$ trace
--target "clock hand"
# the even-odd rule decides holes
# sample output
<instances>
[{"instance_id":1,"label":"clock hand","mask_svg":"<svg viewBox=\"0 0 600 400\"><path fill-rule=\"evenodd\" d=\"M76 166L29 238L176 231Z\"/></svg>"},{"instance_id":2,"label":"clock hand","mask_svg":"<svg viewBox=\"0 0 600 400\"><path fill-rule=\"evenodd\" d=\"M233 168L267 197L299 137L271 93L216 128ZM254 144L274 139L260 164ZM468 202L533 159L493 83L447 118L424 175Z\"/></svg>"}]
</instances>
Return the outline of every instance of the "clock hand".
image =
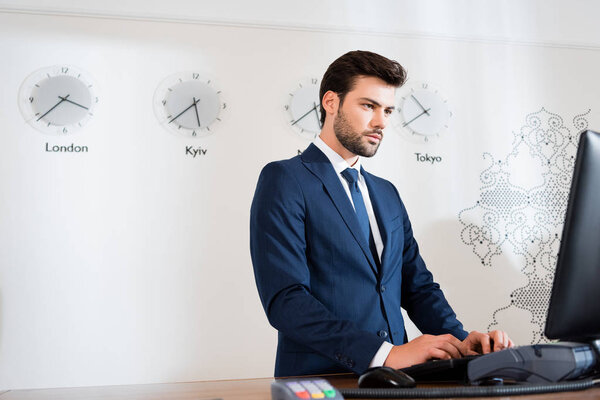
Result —
<instances>
[{"instance_id":1,"label":"clock hand","mask_svg":"<svg viewBox=\"0 0 600 400\"><path fill-rule=\"evenodd\" d=\"M198 127L201 127L201 125L200 121L197 107L196 102L197 104L195 97L193 97L194 103L193 103L195 111L196 117L197 117Z\"/></svg>"},{"instance_id":2,"label":"clock hand","mask_svg":"<svg viewBox=\"0 0 600 400\"><path fill-rule=\"evenodd\" d=\"M426 112L428 116L429 114L428 110L425 109L417 99L414 95L411 94L411 96L414 100L421 108L421 109L425 111L425 114Z\"/></svg>"},{"instance_id":3,"label":"clock hand","mask_svg":"<svg viewBox=\"0 0 600 400\"><path fill-rule=\"evenodd\" d=\"M409 121L404 123L403 126L404 127L405 127L411 123L418 118L425 114L429 115L428 112L429 111L432 109L430 108L423 111L423 112L419 114Z\"/></svg>"},{"instance_id":4,"label":"clock hand","mask_svg":"<svg viewBox=\"0 0 600 400\"><path fill-rule=\"evenodd\" d=\"M169 124L172 122L187 111L191 108L195 106L198 101L199 103L200 99L197 100L195 100L192 104L177 115L170 120L169 123Z\"/></svg>"},{"instance_id":5,"label":"clock hand","mask_svg":"<svg viewBox=\"0 0 600 400\"><path fill-rule=\"evenodd\" d=\"M314 110L316 110L316 103L315 106L308 111L292 123L292 125L294 125L305 117L309 114Z\"/></svg>"},{"instance_id":6,"label":"clock hand","mask_svg":"<svg viewBox=\"0 0 600 400\"><path fill-rule=\"evenodd\" d=\"M75 102L68 99L67 100L68 95L67 97L58 96L61 100L66 101L70 103L80 107L84 109L88 110L89 108Z\"/></svg>"},{"instance_id":7,"label":"clock hand","mask_svg":"<svg viewBox=\"0 0 600 400\"><path fill-rule=\"evenodd\" d=\"M319 127L322 128L321 123L319 116L319 113L317 111L317 105L314 101L313 104L314 105L313 109L315 113L316 119L317 117L317 122Z\"/></svg>"},{"instance_id":8,"label":"clock hand","mask_svg":"<svg viewBox=\"0 0 600 400\"><path fill-rule=\"evenodd\" d=\"M64 99L63 98L51 108L41 116L36 120L38 121L41 119L53 110L59 105L67 99L70 95L66 95Z\"/></svg>"}]
</instances>

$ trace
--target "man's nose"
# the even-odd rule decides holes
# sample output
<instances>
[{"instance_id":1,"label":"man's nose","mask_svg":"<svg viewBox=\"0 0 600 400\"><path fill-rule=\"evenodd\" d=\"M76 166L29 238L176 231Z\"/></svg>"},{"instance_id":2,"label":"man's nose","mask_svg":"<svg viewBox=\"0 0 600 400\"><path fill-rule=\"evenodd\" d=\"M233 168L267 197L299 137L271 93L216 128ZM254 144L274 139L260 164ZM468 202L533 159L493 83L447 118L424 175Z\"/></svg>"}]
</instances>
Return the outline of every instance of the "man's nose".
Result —
<instances>
[{"instance_id":1,"label":"man's nose","mask_svg":"<svg viewBox=\"0 0 600 400\"><path fill-rule=\"evenodd\" d=\"M387 123L387 117L384 110L380 109L375 111L371 120L370 124L372 128L383 129L384 129Z\"/></svg>"}]
</instances>

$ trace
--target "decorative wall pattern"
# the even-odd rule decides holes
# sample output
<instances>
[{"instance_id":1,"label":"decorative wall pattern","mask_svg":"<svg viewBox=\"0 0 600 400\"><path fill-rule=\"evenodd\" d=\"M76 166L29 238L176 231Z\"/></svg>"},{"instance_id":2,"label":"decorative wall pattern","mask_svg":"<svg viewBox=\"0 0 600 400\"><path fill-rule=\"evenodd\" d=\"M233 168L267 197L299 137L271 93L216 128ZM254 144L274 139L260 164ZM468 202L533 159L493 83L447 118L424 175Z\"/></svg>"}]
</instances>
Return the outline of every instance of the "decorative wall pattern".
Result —
<instances>
[{"instance_id":1,"label":"decorative wall pattern","mask_svg":"<svg viewBox=\"0 0 600 400\"><path fill-rule=\"evenodd\" d=\"M512 291L507 305L498 309L493 313L488 330L505 325L500 323L504 314L526 309L531 315L531 325L536 327L531 337L531 344L547 341L543 335L546 314L567 203L578 142L578 133L588 128L587 116L591 110L575 116L569 125L562 116L543 109L526 116L525 123L514 136L511 152L503 159L496 160L490 153L484 153L483 157L490 165L481 173L480 178L482 184L480 198L475 205L459 212L459 219L462 225L461 240L472 249L484 268L496 268L501 256L514 260L527 280L527 284Z\"/></svg>"}]
</instances>

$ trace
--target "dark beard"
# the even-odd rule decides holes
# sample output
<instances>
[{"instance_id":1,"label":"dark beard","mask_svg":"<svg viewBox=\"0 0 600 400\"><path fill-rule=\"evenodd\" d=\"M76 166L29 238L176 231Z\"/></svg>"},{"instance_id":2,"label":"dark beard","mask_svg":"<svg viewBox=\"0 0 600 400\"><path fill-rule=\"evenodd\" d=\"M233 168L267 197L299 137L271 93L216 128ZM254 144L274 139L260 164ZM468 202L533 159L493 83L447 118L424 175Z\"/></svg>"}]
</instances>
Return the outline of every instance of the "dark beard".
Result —
<instances>
[{"instance_id":1,"label":"dark beard","mask_svg":"<svg viewBox=\"0 0 600 400\"><path fill-rule=\"evenodd\" d=\"M364 157L371 157L375 155L382 140L375 144L372 144L368 142L364 143L362 139L364 135L363 133L359 133L353 130L346 118L347 117L339 109L333 125L334 132L338 140L343 146L345 148L352 153ZM381 134L381 130L377 133Z\"/></svg>"}]
</instances>

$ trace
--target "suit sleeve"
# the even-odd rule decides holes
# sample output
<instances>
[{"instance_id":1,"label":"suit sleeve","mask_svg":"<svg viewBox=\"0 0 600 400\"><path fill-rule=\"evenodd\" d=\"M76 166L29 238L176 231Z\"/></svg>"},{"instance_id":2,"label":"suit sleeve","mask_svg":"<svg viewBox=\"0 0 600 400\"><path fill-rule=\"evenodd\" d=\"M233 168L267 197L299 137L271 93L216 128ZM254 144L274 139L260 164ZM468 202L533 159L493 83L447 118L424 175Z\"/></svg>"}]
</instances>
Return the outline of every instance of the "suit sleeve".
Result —
<instances>
[{"instance_id":1,"label":"suit sleeve","mask_svg":"<svg viewBox=\"0 0 600 400\"><path fill-rule=\"evenodd\" d=\"M450 333L460 340L464 340L468 334L464 329L445 297L439 285L433 280L433 276L427 268L420 254L418 245L413 235L412 227L405 207L396 191L400 204L403 221L404 237L402 276L402 297L401 302L402 306L407 312L410 318L423 333L436 335Z\"/></svg>"},{"instance_id":2,"label":"suit sleeve","mask_svg":"<svg viewBox=\"0 0 600 400\"><path fill-rule=\"evenodd\" d=\"M362 331L352 322L337 319L320 301L311 294L310 281L310 272L307 260L307 241L305 235L306 204L302 190L293 173L279 161L268 165L264 168L259 178L251 209L250 228L250 247L256 282L261 301L271 325L287 337L334 361L347 369L360 374L367 369L371 360L384 340L370 332Z\"/></svg>"}]
</instances>

